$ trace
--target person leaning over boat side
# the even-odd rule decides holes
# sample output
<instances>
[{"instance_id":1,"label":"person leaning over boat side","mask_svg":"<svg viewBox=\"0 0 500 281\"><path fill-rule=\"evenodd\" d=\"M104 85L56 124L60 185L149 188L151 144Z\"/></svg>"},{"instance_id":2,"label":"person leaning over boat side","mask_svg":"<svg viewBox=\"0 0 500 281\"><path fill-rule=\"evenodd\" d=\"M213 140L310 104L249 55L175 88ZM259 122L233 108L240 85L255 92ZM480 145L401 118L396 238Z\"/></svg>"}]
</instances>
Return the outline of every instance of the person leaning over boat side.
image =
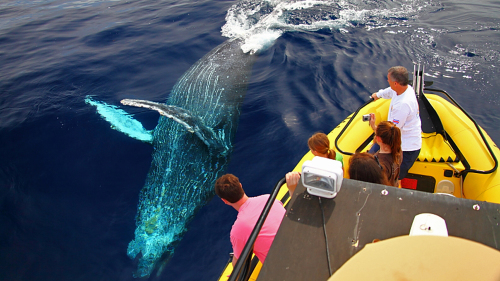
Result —
<instances>
[{"instance_id":1,"label":"person leaning over boat side","mask_svg":"<svg viewBox=\"0 0 500 281\"><path fill-rule=\"evenodd\" d=\"M421 121L419 115L419 108L414 89L409 85L408 72L406 68L402 66L397 66L389 68L387 78L390 86L370 95L375 100L380 98L391 99L389 111L387 120L393 122L401 131L401 137L403 157L400 169L399 180L403 179L406 175L419 155L422 144L421 135ZM370 125L375 132L376 129L374 114L370 120ZM370 150L373 155L378 149L378 145L374 145Z\"/></svg>"},{"instance_id":2,"label":"person leaning over boat side","mask_svg":"<svg viewBox=\"0 0 500 281\"><path fill-rule=\"evenodd\" d=\"M399 128L389 121L383 121L378 124L375 133L375 142L380 146L380 150L373 155L379 160L388 180L389 184L398 187L400 183L398 179L400 171L400 167L402 159L401 140L401 133Z\"/></svg>"},{"instance_id":3,"label":"person leaning over boat side","mask_svg":"<svg viewBox=\"0 0 500 281\"><path fill-rule=\"evenodd\" d=\"M226 174L217 179L215 185L215 191L224 203L232 207L238 211L237 219L235 220L230 233L230 238L233 249L233 257L232 264L234 266L242 251L269 198L269 194L252 197L246 195L238 178L232 174ZM258 235L254 245L253 252L263 264L286 211L282 204L279 200L275 200L265 221Z\"/></svg>"},{"instance_id":4,"label":"person leaning over boat side","mask_svg":"<svg viewBox=\"0 0 500 281\"><path fill-rule=\"evenodd\" d=\"M357 153L353 154L349 160L349 167L348 171L350 179L373 183L386 185L390 185L384 172L382 167L375 156L371 154L364 152L366 153Z\"/></svg>"},{"instance_id":5,"label":"person leaning over boat side","mask_svg":"<svg viewBox=\"0 0 500 281\"><path fill-rule=\"evenodd\" d=\"M308 146L312 154L316 156L327 158L343 162L343 158L341 154L337 154L334 149L330 149L330 142L327 135L321 132L317 132L311 136L308 140ZM288 172L285 177L290 196L292 197L295 189L300 179L300 172Z\"/></svg>"}]
</instances>

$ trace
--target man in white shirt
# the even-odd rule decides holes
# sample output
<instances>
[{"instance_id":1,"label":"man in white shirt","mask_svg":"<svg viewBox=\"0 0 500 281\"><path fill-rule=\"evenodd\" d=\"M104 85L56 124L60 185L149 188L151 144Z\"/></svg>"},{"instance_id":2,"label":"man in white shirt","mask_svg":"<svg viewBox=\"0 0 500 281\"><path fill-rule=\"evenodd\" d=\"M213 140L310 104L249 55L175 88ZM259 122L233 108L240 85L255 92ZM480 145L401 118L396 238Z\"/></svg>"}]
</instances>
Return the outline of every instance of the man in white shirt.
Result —
<instances>
[{"instance_id":1,"label":"man in white shirt","mask_svg":"<svg viewBox=\"0 0 500 281\"><path fill-rule=\"evenodd\" d=\"M402 66L397 66L389 68L387 78L390 86L371 95L374 100L381 98L387 99L391 99L389 111L387 120L393 122L401 131L401 137L403 156L399 178L400 180L404 178L418 156L422 145L421 134L421 122L419 114L419 108L414 89L409 85L408 72L406 68ZM370 126L375 130L375 115L371 114ZM369 153L374 153L379 149L374 145Z\"/></svg>"}]
</instances>

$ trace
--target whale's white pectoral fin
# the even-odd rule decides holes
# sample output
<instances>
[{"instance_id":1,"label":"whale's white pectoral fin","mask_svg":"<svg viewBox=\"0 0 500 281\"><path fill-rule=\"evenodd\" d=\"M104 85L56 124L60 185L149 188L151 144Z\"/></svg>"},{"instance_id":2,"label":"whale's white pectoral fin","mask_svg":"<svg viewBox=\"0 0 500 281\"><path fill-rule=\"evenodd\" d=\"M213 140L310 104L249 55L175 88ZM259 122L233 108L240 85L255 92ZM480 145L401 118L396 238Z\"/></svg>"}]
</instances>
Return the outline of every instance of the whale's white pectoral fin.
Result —
<instances>
[{"instance_id":1,"label":"whale's white pectoral fin","mask_svg":"<svg viewBox=\"0 0 500 281\"><path fill-rule=\"evenodd\" d=\"M93 100L89 95L85 99L86 103L96 107L97 111L101 116L103 118L110 123L112 128L125 134L135 139L148 143L152 143L152 132L145 129L141 123L133 118L125 111L115 106L106 104L106 103Z\"/></svg>"},{"instance_id":2,"label":"whale's white pectoral fin","mask_svg":"<svg viewBox=\"0 0 500 281\"><path fill-rule=\"evenodd\" d=\"M128 99L124 99L120 102L125 105L140 107L151 109L159 112L161 115L171 119L182 125L187 131L196 135L208 146L210 150L215 152L224 156L227 154L228 149L220 135L215 133L212 128L207 127L201 119L191 114L191 112L182 108L174 106L145 100Z\"/></svg>"},{"instance_id":3,"label":"whale's white pectoral fin","mask_svg":"<svg viewBox=\"0 0 500 281\"><path fill-rule=\"evenodd\" d=\"M146 108L157 111L162 115L175 121L185 127L190 133L195 133L194 122L190 112L181 108L174 106L159 103L145 100L129 99L124 99L120 101L124 105Z\"/></svg>"}]
</instances>

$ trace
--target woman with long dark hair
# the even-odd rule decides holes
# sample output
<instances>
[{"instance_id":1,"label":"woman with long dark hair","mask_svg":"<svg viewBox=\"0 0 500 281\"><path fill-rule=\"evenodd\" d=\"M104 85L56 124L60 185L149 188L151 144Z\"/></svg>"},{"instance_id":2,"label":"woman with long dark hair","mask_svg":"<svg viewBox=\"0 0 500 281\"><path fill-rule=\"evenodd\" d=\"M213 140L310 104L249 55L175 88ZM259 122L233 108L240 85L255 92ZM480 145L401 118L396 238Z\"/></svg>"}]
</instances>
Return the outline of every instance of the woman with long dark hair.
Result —
<instances>
[{"instance_id":1,"label":"woman with long dark hair","mask_svg":"<svg viewBox=\"0 0 500 281\"><path fill-rule=\"evenodd\" d=\"M348 171L350 179L373 183L386 185L390 185L388 181L384 171L382 167L373 154L365 153L356 153L350 157L349 162L349 166Z\"/></svg>"},{"instance_id":2,"label":"woman with long dark hair","mask_svg":"<svg viewBox=\"0 0 500 281\"><path fill-rule=\"evenodd\" d=\"M373 155L379 160L379 161L385 173L390 185L397 187L400 184L398 179L400 172L400 167L402 160L401 137L401 131L396 125L389 121L382 121L377 126L375 132L375 142L380 146L380 150Z\"/></svg>"}]
</instances>

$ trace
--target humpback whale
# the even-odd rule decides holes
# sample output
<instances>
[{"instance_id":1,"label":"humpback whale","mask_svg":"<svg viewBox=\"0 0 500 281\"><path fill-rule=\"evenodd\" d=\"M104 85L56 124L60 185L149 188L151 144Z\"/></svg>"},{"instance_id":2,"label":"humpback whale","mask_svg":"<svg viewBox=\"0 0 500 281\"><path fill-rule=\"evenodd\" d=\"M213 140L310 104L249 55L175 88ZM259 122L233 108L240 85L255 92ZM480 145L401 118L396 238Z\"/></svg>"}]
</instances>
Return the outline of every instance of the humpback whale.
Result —
<instances>
[{"instance_id":1,"label":"humpback whale","mask_svg":"<svg viewBox=\"0 0 500 281\"><path fill-rule=\"evenodd\" d=\"M255 56L242 51L240 39L230 39L215 48L194 64L175 84L165 104L143 100L126 99L121 101L123 105L142 107L157 111L161 114L157 126L149 132L137 121L124 111L115 106L99 102L88 96L85 102L96 107L99 114L111 124L113 128L139 140L153 145L152 162L144 185L140 193L136 218L135 238L128 245L127 253L130 258L137 259L138 267L134 277L149 276L155 268L160 268L172 255L176 245L186 231L186 225L193 217L198 208L204 205L214 194L213 184L226 168L232 148L231 142L236 132L240 113L240 107L245 95Z\"/></svg>"},{"instance_id":2,"label":"humpback whale","mask_svg":"<svg viewBox=\"0 0 500 281\"><path fill-rule=\"evenodd\" d=\"M379 8L371 3L360 4L355 1L292 1L240 0L227 11L226 23L221 29L222 35L230 39L212 50L192 66L175 84L165 103L127 99L122 101L123 105L141 107L157 111L160 115L158 125L151 131L146 130L139 122L120 108L87 97L86 102L95 107L98 113L111 124L113 128L141 141L152 144L154 148L151 166L140 194L136 219L135 238L128 244L128 255L139 262L136 277L149 276L154 269L160 268L173 254L175 246L185 233L187 224L202 205L213 196L213 182L225 171L232 148L231 142L238 125L241 104L245 95L247 84L256 54L271 46L285 32L315 31L327 28L347 32L350 26L368 22L373 25L373 18L384 18L388 11L394 15L394 10L387 10L382 1ZM417 11L401 7L396 15L404 17L411 16ZM386 22L382 21L380 26L385 26Z\"/></svg>"}]
</instances>

